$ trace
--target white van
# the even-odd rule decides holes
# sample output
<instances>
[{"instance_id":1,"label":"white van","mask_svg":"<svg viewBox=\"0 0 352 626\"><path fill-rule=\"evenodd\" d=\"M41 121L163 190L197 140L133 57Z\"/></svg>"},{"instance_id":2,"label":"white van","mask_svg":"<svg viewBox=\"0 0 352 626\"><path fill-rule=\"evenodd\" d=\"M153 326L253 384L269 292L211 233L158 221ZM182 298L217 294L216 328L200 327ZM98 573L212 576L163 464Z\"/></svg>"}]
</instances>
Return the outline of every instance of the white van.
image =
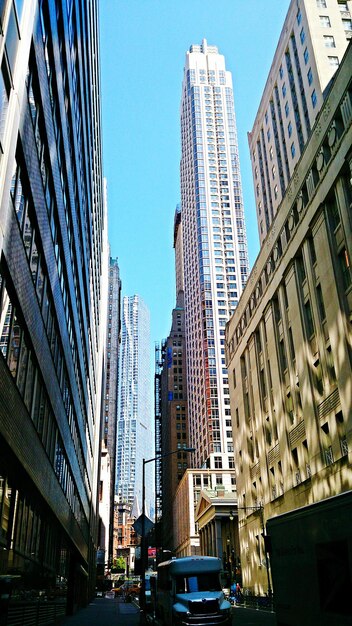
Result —
<instances>
[{"instance_id":1,"label":"white van","mask_svg":"<svg viewBox=\"0 0 352 626\"><path fill-rule=\"evenodd\" d=\"M173 559L159 564L157 580L157 615L167 626L231 626L231 606L224 596L220 580L221 559L215 557L199 556L192 556Z\"/></svg>"}]
</instances>

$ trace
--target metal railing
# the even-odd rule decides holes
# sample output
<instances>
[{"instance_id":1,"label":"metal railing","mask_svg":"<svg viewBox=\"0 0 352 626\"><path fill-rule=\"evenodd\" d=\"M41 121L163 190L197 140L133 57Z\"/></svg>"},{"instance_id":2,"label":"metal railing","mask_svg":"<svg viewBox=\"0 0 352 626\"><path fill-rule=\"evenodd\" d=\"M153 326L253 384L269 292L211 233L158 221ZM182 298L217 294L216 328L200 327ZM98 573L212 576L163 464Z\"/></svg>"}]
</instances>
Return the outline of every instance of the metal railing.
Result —
<instances>
[{"instance_id":1,"label":"metal railing","mask_svg":"<svg viewBox=\"0 0 352 626\"><path fill-rule=\"evenodd\" d=\"M273 596L269 597L270 596L259 596L250 594L246 594L244 591L240 602L238 603L246 608L250 608L258 610L263 610L271 612L274 612L274 603Z\"/></svg>"}]
</instances>

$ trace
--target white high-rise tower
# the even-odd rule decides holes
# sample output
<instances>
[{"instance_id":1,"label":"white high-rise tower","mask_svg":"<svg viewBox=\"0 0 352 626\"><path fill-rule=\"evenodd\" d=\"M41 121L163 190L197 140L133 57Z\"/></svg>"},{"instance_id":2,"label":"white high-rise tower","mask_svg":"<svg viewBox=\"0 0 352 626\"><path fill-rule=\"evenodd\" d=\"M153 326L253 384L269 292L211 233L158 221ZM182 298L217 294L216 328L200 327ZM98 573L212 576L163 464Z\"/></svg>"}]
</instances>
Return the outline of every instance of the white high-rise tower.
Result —
<instances>
[{"instance_id":1,"label":"white high-rise tower","mask_svg":"<svg viewBox=\"0 0 352 626\"><path fill-rule=\"evenodd\" d=\"M142 510L142 474L143 458L148 459L154 456L154 418L151 407L150 340L150 314L146 305L139 295L123 297L122 316L121 359L117 430L117 460L116 491L118 502L133 505L136 498ZM148 480L146 486L146 498L147 510L150 515L150 510L154 505L154 483L151 468L148 472Z\"/></svg>"},{"instance_id":2,"label":"white high-rise tower","mask_svg":"<svg viewBox=\"0 0 352 626\"><path fill-rule=\"evenodd\" d=\"M181 209L182 213L188 392L190 431L190 444L196 449L195 456L196 465L225 470L234 466L228 380L225 359L224 339L226 322L236 307L248 274L248 259L242 195L231 72L226 71L224 58L214 46L208 46L204 39L201 45L192 45L186 56L181 107L182 154L181 159Z\"/></svg>"}]
</instances>

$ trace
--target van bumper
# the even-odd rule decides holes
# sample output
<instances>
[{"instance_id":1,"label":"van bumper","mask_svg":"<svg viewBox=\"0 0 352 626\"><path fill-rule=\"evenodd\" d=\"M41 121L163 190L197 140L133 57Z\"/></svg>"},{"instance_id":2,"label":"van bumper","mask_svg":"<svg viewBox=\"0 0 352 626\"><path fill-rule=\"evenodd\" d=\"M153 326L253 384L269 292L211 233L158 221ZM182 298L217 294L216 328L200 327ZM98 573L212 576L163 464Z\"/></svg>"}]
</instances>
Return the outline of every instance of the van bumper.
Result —
<instances>
[{"instance_id":1,"label":"van bumper","mask_svg":"<svg viewBox=\"0 0 352 626\"><path fill-rule=\"evenodd\" d=\"M231 611L228 611L225 615L219 614L203 615L196 615L187 613L181 614L174 614L173 619L173 626L231 626L232 622L232 618Z\"/></svg>"}]
</instances>

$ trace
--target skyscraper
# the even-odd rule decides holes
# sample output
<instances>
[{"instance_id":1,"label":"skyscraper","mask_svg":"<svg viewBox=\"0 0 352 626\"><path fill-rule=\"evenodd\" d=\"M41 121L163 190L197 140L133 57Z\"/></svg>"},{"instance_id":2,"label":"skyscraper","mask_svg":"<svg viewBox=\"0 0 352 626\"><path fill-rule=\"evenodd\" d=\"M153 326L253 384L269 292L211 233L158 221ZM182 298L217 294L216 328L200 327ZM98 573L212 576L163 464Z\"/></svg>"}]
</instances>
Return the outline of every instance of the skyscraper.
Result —
<instances>
[{"instance_id":1,"label":"skyscraper","mask_svg":"<svg viewBox=\"0 0 352 626\"><path fill-rule=\"evenodd\" d=\"M0 232L0 575L17 573L23 592L30 591L31 600L59 587L60 595L66 595L69 613L93 595L95 583L101 401L102 395L103 349L105 342L107 289L108 255L106 210L103 199L100 123L100 85L97 6L96 1L50 2L5 0L0 3ZM50 621L44 606L41 620ZM22 604L16 610L19 617L24 609ZM20 594L12 593L13 603Z\"/></svg>"},{"instance_id":2,"label":"skyscraper","mask_svg":"<svg viewBox=\"0 0 352 626\"><path fill-rule=\"evenodd\" d=\"M142 460L154 457L154 420L151 409L150 346L150 316L148 308L139 295L123 297L122 315L121 360L118 407L117 438L117 458L116 491L118 502L133 505L136 497L141 511L142 507ZM154 491L153 467L148 472L146 484L146 495L147 513L154 507L153 495Z\"/></svg>"},{"instance_id":3,"label":"skyscraper","mask_svg":"<svg viewBox=\"0 0 352 626\"><path fill-rule=\"evenodd\" d=\"M255 191L259 239L263 242L283 198L289 182L297 165L331 84L331 80L341 62L352 34L352 0L329 0L291 0L252 130L249 134L249 143Z\"/></svg>"},{"instance_id":4,"label":"skyscraper","mask_svg":"<svg viewBox=\"0 0 352 626\"><path fill-rule=\"evenodd\" d=\"M102 466L105 461L106 453L108 453L110 471L108 475L105 471L105 479L109 478L110 484L102 484L101 478L101 489L109 492L110 501L109 516L109 527L105 529L105 538L104 545L100 544L100 548L105 550L105 562L111 561L113 554L114 506L115 500L116 468L117 419L119 349L121 322L121 284L118 259L110 257L110 262L108 270L108 297L105 357L106 368L102 426Z\"/></svg>"},{"instance_id":5,"label":"skyscraper","mask_svg":"<svg viewBox=\"0 0 352 626\"><path fill-rule=\"evenodd\" d=\"M186 361L184 335L184 318L183 291L178 291L176 305L172 312L172 323L169 336L162 345L160 366L161 390L161 450L164 455L177 450L177 454L172 454L161 460L161 474L162 478L161 485L162 521L162 547L168 549L174 549L174 526L173 501L177 487L185 471L189 467L190 455L182 449L188 446Z\"/></svg>"},{"instance_id":6,"label":"skyscraper","mask_svg":"<svg viewBox=\"0 0 352 626\"><path fill-rule=\"evenodd\" d=\"M187 356L188 409L190 428L190 445L196 449L194 458L197 467L204 466L221 469L229 468L229 458L233 459L233 448L228 381L225 359L224 339L226 322L236 307L248 274L248 259L241 184L231 72L226 71L224 58L214 46L208 46L204 39L201 45L192 45L186 56L181 105L181 202L185 305L185 324Z\"/></svg>"}]
</instances>

